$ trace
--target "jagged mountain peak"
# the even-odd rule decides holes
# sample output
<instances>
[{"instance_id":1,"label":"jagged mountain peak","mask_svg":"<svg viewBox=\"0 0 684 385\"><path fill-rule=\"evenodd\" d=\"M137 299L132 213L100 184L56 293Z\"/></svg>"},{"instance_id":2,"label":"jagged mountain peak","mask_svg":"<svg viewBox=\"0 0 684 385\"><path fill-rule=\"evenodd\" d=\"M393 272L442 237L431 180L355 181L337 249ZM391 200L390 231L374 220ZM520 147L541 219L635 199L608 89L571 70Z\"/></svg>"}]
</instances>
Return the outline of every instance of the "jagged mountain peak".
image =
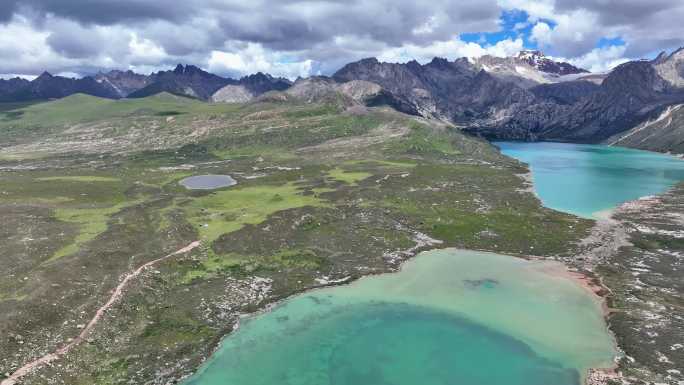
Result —
<instances>
[{"instance_id":1,"label":"jagged mountain peak","mask_svg":"<svg viewBox=\"0 0 684 385\"><path fill-rule=\"evenodd\" d=\"M678 88L684 87L684 46L667 55L664 51L655 59L649 63L654 67L659 76L667 81L671 85Z\"/></svg>"},{"instance_id":2,"label":"jagged mountain peak","mask_svg":"<svg viewBox=\"0 0 684 385\"><path fill-rule=\"evenodd\" d=\"M434 57L427 65L439 68L443 68L448 66L449 65L449 61L445 58L438 57Z\"/></svg>"},{"instance_id":3,"label":"jagged mountain peak","mask_svg":"<svg viewBox=\"0 0 684 385\"><path fill-rule=\"evenodd\" d=\"M51 79L55 77L50 73L47 71L45 71L38 76L35 80Z\"/></svg>"},{"instance_id":4,"label":"jagged mountain peak","mask_svg":"<svg viewBox=\"0 0 684 385\"><path fill-rule=\"evenodd\" d=\"M177 74L183 74L185 71L185 67L184 65L179 63L174 69L173 72Z\"/></svg>"},{"instance_id":5,"label":"jagged mountain peak","mask_svg":"<svg viewBox=\"0 0 684 385\"><path fill-rule=\"evenodd\" d=\"M669 58L671 58L684 57L684 46L681 47L673 51L669 56Z\"/></svg>"},{"instance_id":6,"label":"jagged mountain peak","mask_svg":"<svg viewBox=\"0 0 684 385\"><path fill-rule=\"evenodd\" d=\"M193 75L197 74L202 75L211 75L216 76L206 71L205 71L198 67L197 66L188 64L189 65L178 64L172 72L177 75Z\"/></svg>"},{"instance_id":7,"label":"jagged mountain peak","mask_svg":"<svg viewBox=\"0 0 684 385\"><path fill-rule=\"evenodd\" d=\"M242 77L238 82L238 83L244 87L255 96L258 96L266 92L275 90L276 91L282 91L288 88L292 85L292 82L287 79L278 77L274 77L269 74L266 74L262 72L257 72L257 73Z\"/></svg>"},{"instance_id":8,"label":"jagged mountain peak","mask_svg":"<svg viewBox=\"0 0 684 385\"><path fill-rule=\"evenodd\" d=\"M380 63L380 61L375 57L367 57L369 58L365 58L358 61L361 63L365 62L376 63Z\"/></svg>"},{"instance_id":9,"label":"jagged mountain peak","mask_svg":"<svg viewBox=\"0 0 684 385\"><path fill-rule=\"evenodd\" d=\"M669 56L666 51L661 51L657 56L652 62L655 65L659 64L667 60Z\"/></svg>"}]
</instances>

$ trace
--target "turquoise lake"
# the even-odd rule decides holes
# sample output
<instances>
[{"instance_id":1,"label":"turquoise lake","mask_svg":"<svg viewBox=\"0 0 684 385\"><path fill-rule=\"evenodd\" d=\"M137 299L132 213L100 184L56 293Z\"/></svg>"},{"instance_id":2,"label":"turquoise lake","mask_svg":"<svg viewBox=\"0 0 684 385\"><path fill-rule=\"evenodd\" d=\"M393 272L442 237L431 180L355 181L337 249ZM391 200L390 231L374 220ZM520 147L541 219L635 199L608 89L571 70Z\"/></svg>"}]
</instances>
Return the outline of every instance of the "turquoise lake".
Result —
<instances>
[{"instance_id":1,"label":"turquoise lake","mask_svg":"<svg viewBox=\"0 0 684 385\"><path fill-rule=\"evenodd\" d=\"M348 285L319 290L294 297L281 303L271 311L244 320L237 331L225 338L217 351L184 385L360 385L476 385L581 385L588 368L610 367L616 354L614 341L606 327L601 307L595 296L568 277L563 266L552 262L533 262L491 253L446 249L426 252L407 262L398 273L363 278ZM530 164L535 190L545 206L593 219L624 202L663 192L684 179L684 161L668 155L615 147L556 143L520 143L498 142L503 153Z\"/></svg>"},{"instance_id":2,"label":"turquoise lake","mask_svg":"<svg viewBox=\"0 0 684 385\"><path fill-rule=\"evenodd\" d=\"M446 384L455 385L580 385L588 367L609 367L615 353L613 341L605 326L600 305L586 290L562 274L564 266L550 262L533 262L491 253L447 249L426 252L407 262L399 273L362 278L348 285L318 290L291 298L268 312L242 321L238 330L223 340L218 350L185 385L357 385L361 384L428 385Z\"/></svg>"},{"instance_id":3,"label":"turquoise lake","mask_svg":"<svg viewBox=\"0 0 684 385\"><path fill-rule=\"evenodd\" d=\"M510 142L496 142L503 153L529 164L532 172L535 190L545 206L558 210L589 218L595 218L603 211L612 209L625 202L645 196L662 193L684 179L684 161L665 154L601 145L573 144L546 142L532 143Z\"/></svg>"}]
</instances>

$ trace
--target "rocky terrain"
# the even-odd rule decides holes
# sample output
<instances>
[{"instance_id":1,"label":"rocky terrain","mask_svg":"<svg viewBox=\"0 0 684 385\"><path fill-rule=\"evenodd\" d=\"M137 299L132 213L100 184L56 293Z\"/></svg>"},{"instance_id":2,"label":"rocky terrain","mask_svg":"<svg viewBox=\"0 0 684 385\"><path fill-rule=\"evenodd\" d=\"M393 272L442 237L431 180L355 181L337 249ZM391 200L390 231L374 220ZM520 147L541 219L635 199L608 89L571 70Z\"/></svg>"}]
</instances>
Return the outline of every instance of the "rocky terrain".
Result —
<instances>
[{"instance_id":1,"label":"rocky terrain","mask_svg":"<svg viewBox=\"0 0 684 385\"><path fill-rule=\"evenodd\" d=\"M577 267L597 280L598 292L606 296L609 315L609 326L616 338L621 353L614 373L595 373L590 384L627 385L666 384L679 385L684 381L684 371L681 363L684 362L684 288L682 280L684 256L684 184L680 184L662 196L652 196L626 203L614 211L609 219L599 221L589 237L584 242L586 249L578 258L566 259L566 263Z\"/></svg>"},{"instance_id":2,"label":"rocky terrain","mask_svg":"<svg viewBox=\"0 0 684 385\"><path fill-rule=\"evenodd\" d=\"M684 184L666 194L658 197L649 197L624 205L614 216L626 230L630 244L602 264L597 270L611 290L611 307L615 309L610 319L610 323L625 354L618 367L630 383L657 383L680 384L684 379L684 368L681 364L684 360L684 283L681 278L684 274Z\"/></svg>"}]
</instances>

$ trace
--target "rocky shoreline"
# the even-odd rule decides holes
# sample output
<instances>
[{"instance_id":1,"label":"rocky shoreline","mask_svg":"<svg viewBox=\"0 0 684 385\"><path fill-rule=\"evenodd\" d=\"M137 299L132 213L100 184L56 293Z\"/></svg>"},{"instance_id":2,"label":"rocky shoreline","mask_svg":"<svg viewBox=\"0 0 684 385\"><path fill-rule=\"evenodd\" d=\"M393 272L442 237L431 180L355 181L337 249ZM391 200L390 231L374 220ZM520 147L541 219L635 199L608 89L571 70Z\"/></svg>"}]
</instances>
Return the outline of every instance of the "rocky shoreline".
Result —
<instances>
[{"instance_id":1,"label":"rocky shoreline","mask_svg":"<svg viewBox=\"0 0 684 385\"><path fill-rule=\"evenodd\" d=\"M603 299L608 326L615 337L620 352L614 368L590 370L586 380L586 385L623 385L656 383L672 385L680 385L684 378L675 363L684 357L680 347L684 340L683 327L684 313L681 306L683 300L681 282L682 263L684 259L684 246L680 240L684 238L684 183L659 196L651 196L625 203L613 211L611 215L598 220L590 236L583 242L586 250L574 259L566 259L566 264L577 270L584 284Z\"/></svg>"}]
</instances>

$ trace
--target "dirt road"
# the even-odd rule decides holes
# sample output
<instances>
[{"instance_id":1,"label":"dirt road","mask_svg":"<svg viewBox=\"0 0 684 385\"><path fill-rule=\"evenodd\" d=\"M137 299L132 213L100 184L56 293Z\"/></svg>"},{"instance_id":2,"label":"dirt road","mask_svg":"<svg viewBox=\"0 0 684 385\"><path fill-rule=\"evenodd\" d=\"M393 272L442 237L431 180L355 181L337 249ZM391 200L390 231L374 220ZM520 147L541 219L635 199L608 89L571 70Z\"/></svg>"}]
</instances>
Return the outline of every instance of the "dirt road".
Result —
<instances>
[{"instance_id":1,"label":"dirt road","mask_svg":"<svg viewBox=\"0 0 684 385\"><path fill-rule=\"evenodd\" d=\"M0 385L15 385L19 379L31 372L33 370L58 359L62 356L81 343L94 328L102 318L107 310L122 297L125 290L130 281L139 276L142 272L160 262L171 257L191 251L200 245L200 241L196 241L170 254L146 263L124 276L123 280L119 284L113 291L109 299L103 306L98 309L93 317L85 327L81 331L79 335L70 342L54 351L26 364L14 372L7 378L1 381Z\"/></svg>"}]
</instances>

